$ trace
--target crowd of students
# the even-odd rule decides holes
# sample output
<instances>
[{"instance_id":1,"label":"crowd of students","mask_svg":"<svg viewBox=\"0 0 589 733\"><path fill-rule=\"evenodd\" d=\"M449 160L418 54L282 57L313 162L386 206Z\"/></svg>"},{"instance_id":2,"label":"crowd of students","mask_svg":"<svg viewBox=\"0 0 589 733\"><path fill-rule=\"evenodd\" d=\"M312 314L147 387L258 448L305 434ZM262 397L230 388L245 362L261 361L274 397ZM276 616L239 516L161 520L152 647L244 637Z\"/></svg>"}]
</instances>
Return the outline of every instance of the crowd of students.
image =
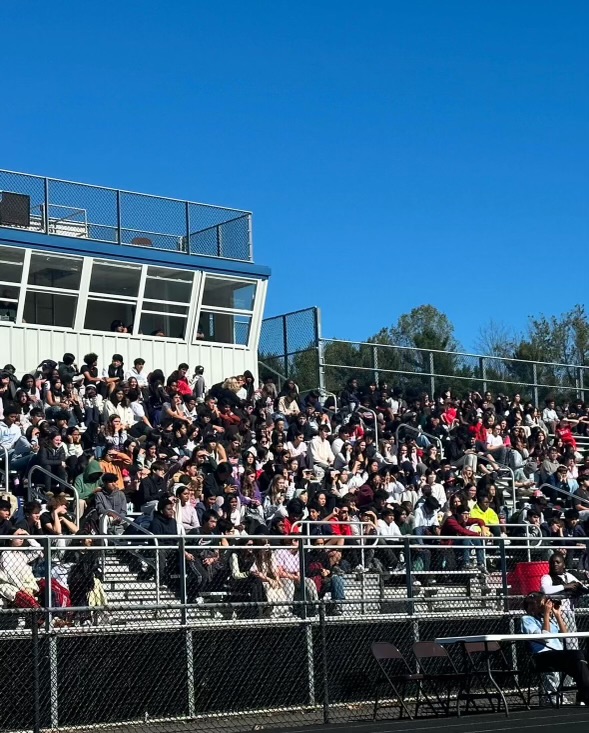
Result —
<instances>
[{"instance_id":1,"label":"crowd of students","mask_svg":"<svg viewBox=\"0 0 589 733\"><path fill-rule=\"evenodd\" d=\"M386 581L406 570L414 582L435 582L435 571L467 570L485 574L495 561L485 547L485 536L532 536L538 553L551 554L542 538L557 537L572 547L566 554L567 568L584 562L584 511L589 501L589 462L576 445L589 423L584 403L547 400L542 409L520 398L471 393L464 398L451 394L407 396L385 384L347 382L336 405L323 405L318 391L301 395L295 382L288 379L280 390L271 378L257 384L249 371L208 387L203 368L181 364L167 376L138 357L129 368L118 353L101 369L97 354L86 354L79 369L74 354L65 354L59 363L47 359L36 371L18 378L9 364L0 374L0 445L8 457L10 491L0 509L0 532L15 549L24 543L35 548L35 536L134 532L130 519L154 533L168 538L162 580L173 586L178 573L178 535L186 535L182 566L187 572L187 601L199 603L207 592L222 588L258 603L262 613L282 614L296 598L332 596L332 613L341 613L347 573L378 572ZM42 603L47 573L40 558L19 561L20 573L7 572L13 549L0 555L0 595L10 604ZM68 574L83 563L85 601L104 602L98 569L86 557L83 544L58 556L60 567L69 551L69 568L55 571L50 593L69 592ZM507 510L499 480L509 468L524 504ZM301 561L297 540L279 538L299 533L304 519L314 547ZM411 561L403 556L399 537L414 536ZM271 550L263 535L274 535L283 548ZM68 501L67 483L77 490L78 507ZM138 573L152 575L150 563L139 561ZM360 535L370 535L370 542L361 543ZM17 507L18 496L30 499Z\"/></svg>"}]
</instances>

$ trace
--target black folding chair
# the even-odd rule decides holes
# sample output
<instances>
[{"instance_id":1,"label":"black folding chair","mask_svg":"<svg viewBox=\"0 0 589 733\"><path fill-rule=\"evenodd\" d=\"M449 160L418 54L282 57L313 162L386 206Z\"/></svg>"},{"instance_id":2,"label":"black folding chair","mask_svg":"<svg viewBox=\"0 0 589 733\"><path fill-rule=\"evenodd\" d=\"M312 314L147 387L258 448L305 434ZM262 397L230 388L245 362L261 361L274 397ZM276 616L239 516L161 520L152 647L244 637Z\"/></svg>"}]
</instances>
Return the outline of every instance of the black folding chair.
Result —
<instances>
[{"instance_id":1,"label":"black folding chair","mask_svg":"<svg viewBox=\"0 0 589 733\"><path fill-rule=\"evenodd\" d=\"M420 684L425 698L426 694L425 687L426 682L430 686L440 707L446 711L446 715L449 716L451 696L455 688L457 693L456 704L456 713L460 716L460 701L463 697L466 684L466 674L458 670L447 650L441 645L431 641L413 643L413 652L418 664L419 671L423 676ZM440 695L440 687L445 688L445 701ZM436 716L438 711L432 706Z\"/></svg>"},{"instance_id":2,"label":"black folding chair","mask_svg":"<svg viewBox=\"0 0 589 733\"><path fill-rule=\"evenodd\" d=\"M382 675L375 681L375 698L373 714L373 720L376 719L379 703L379 692L386 683L395 694L398 705L392 704L387 707L399 707L399 716L402 720L404 711L411 720L413 716L405 703L405 695L407 687L411 682L417 685L416 702L416 716L419 705L421 689L422 674L413 672L400 651L393 644L386 642L376 642L371 645L371 651Z\"/></svg>"},{"instance_id":3,"label":"black folding chair","mask_svg":"<svg viewBox=\"0 0 589 733\"><path fill-rule=\"evenodd\" d=\"M478 699L488 699L494 713L494 701L497 700L498 712L501 708L501 703L506 701L504 689L512 687L529 710L529 695L527 700L519 684L518 678L519 672L510 665L499 642L468 642L463 644L465 659L466 685L463 695L467 702L465 712L468 712L470 704ZM475 681L482 690L473 691L473 685Z\"/></svg>"},{"instance_id":4,"label":"black folding chair","mask_svg":"<svg viewBox=\"0 0 589 733\"><path fill-rule=\"evenodd\" d=\"M578 692L578 687L574 682L567 684L567 682L570 678L564 673L556 669L544 669L541 671L537 668L535 660L536 655L531 652L529 657L531 674L529 679L528 692L528 708L532 695L532 683L535 678L538 682L538 691L539 705L542 705L543 700L552 707L559 709L563 702L564 696L566 692ZM558 681L555 685L553 680L549 679L549 675L558 675Z\"/></svg>"}]
</instances>

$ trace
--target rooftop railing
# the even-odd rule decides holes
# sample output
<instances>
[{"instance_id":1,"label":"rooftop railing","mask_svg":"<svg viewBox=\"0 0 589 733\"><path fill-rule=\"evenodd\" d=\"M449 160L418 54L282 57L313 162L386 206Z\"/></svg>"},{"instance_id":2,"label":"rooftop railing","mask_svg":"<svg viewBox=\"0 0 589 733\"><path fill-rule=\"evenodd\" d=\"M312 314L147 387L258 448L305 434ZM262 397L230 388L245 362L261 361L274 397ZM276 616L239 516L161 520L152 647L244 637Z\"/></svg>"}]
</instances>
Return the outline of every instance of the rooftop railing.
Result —
<instances>
[{"instance_id":1,"label":"rooftop railing","mask_svg":"<svg viewBox=\"0 0 589 733\"><path fill-rule=\"evenodd\" d=\"M251 212L199 203L8 171L0 169L0 226L129 246L147 247L166 251L244 261L253 261L251 230Z\"/></svg>"}]
</instances>

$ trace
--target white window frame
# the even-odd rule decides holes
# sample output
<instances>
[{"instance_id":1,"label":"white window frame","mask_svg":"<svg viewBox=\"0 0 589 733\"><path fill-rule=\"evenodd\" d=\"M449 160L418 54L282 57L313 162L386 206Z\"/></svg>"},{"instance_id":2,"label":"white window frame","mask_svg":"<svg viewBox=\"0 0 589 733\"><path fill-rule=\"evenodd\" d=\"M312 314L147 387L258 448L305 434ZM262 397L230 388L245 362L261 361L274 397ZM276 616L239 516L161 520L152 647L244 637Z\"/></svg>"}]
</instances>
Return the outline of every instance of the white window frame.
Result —
<instances>
[{"instance_id":1,"label":"white window frame","mask_svg":"<svg viewBox=\"0 0 589 733\"><path fill-rule=\"evenodd\" d=\"M248 278L244 278L231 275L225 276L204 272L201 284L198 303L198 308L194 326L192 344L212 344L217 346L230 347L243 350L249 349L252 338L252 327L258 297L259 283L258 279ZM207 339L197 339L196 336L199 322L203 313L210 313L237 316L242 315L250 318L250 325L247 342L246 344L238 344L234 342L227 342L211 341ZM250 310L205 305L203 301L207 280L213 280L229 282L238 282L247 285L253 285L255 289L252 309Z\"/></svg>"}]
</instances>

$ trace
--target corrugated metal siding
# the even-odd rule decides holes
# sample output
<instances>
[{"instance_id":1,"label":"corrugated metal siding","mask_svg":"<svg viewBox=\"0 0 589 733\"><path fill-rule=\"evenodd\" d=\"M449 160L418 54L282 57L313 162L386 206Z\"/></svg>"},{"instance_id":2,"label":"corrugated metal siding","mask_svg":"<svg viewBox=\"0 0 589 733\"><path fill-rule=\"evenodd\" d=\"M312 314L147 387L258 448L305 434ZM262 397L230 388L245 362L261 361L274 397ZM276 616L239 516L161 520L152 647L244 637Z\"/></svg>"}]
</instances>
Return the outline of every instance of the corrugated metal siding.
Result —
<instances>
[{"instance_id":1,"label":"corrugated metal siding","mask_svg":"<svg viewBox=\"0 0 589 733\"><path fill-rule=\"evenodd\" d=\"M251 350L225 345L200 344L194 345L134 336L118 336L110 333L100 334L76 333L35 326L17 326L0 322L0 367L9 362L16 367L17 375L32 371L45 359L61 360L64 353L71 352L76 356L78 367L82 364L84 355L93 352L99 355L99 369L109 365L113 353L119 353L124 357L125 365L131 367L134 359L140 357L145 359L148 372L159 367L166 375L173 371L182 362L187 362L191 369L200 364L204 367L206 381L210 385L227 377L239 374L248 369L257 377L257 354Z\"/></svg>"}]
</instances>

